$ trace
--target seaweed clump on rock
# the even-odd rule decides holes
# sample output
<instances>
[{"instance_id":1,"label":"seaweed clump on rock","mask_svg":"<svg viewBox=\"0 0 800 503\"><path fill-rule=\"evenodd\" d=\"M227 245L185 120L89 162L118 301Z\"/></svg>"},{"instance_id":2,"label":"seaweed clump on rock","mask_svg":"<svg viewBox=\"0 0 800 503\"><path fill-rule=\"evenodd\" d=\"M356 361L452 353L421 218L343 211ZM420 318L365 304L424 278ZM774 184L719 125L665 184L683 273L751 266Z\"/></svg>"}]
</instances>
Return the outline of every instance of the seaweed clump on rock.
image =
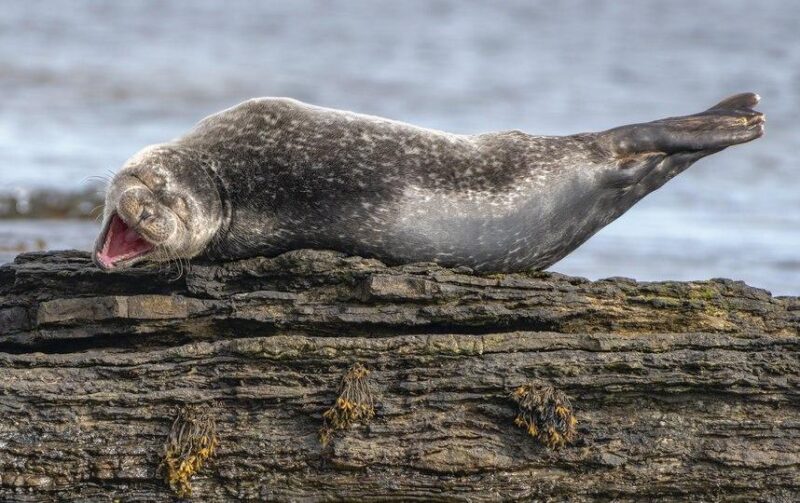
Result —
<instances>
[{"instance_id":1,"label":"seaweed clump on rock","mask_svg":"<svg viewBox=\"0 0 800 503\"><path fill-rule=\"evenodd\" d=\"M184 498L191 496L191 488L190 479L202 468L205 463L214 453L219 443L216 426L211 407L206 404L201 405L190 405L179 409L177 417L173 422L164 447L164 459L161 466L165 471L165 481L178 497Z\"/></svg>"},{"instance_id":2,"label":"seaweed clump on rock","mask_svg":"<svg viewBox=\"0 0 800 503\"><path fill-rule=\"evenodd\" d=\"M347 429L352 424L358 421L368 421L373 418L375 413L373 396L367 379L369 372L361 363L355 363L342 378L338 391L338 396L333 406L323 413L323 426L318 435L323 446L327 446L335 431Z\"/></svg>"},{"instance_id":3,"label":"seaweed clump on rock","mask_svg":"<svg viewBox=\"0 0 800 503\"><path fill-rule=\"evenodd\" d=\"M514 420L516 425L526 430L529 435L535 438L544 445L553 449L563 447L575 441L577 434L576 426L577 420L573 413L569 399L564 393L550 386L530 382L517 388L512 394L512 399L518 404L518 412Z\"/></svg>"}]
</instances>

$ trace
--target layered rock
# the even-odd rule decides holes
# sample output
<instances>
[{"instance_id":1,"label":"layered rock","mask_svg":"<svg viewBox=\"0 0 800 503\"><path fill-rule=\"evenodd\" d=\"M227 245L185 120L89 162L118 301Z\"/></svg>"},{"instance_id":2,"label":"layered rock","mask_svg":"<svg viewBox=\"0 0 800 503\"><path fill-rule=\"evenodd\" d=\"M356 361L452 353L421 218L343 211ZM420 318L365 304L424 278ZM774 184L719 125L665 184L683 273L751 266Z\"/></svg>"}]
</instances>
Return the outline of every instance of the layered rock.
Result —
<instances>
[{"instance_id":1,"label":"layered rock","mask_svg":"<svg viewBox=\"0 0 800 503\"><path fill-rule=\"evenodd\" d=\"M800 299L777 296L730 280L642 283L620 277L595 282L548 273L479 276L467 268L448 269L428 264L389 267L377 261L327 252L303 250L279 256L221 264L194 264L187 270L138 268L121 273L102 273L83 252L28 253L0 270L0 500L163 500L172 493L164 466L166 444L187 407L200 407L214 419L217 444L190 478L192 494L200 501L401 499L494 501L500 499L594 501L675 500L792 501L800 492ZM568 398L577 421L575 439L562 448L549 447L515 423L519 410L512 393L528 383L551 387ZM372 411L321 441L327 411L348 408L342 379L356 363L364 366Z\"/></svg>"}]
</instances>

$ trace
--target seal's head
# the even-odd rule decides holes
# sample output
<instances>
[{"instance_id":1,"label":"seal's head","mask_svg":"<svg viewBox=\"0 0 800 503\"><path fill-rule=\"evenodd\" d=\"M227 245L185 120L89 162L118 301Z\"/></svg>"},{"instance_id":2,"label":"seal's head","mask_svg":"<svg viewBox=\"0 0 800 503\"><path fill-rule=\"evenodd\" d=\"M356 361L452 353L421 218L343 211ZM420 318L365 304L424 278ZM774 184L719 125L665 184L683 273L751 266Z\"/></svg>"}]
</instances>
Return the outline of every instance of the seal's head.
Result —
<instances>
[{"instance_id":1,"label":"seal's head","mask_svg":"<svg viewBox=\"0 0 800 503\"><path fill-rule=\"evenodd\" d=\"M143 150L130 159L111 181L106 196L103 227L96 241L93 257L95 263L104 270L129 266L142 261L166 261L192 258L201 253L208 245L220 227L222 220L222 203L216 184L204 165L201 157L189 150L169 145L157 145Z\"/></svg>"}]
</instances>

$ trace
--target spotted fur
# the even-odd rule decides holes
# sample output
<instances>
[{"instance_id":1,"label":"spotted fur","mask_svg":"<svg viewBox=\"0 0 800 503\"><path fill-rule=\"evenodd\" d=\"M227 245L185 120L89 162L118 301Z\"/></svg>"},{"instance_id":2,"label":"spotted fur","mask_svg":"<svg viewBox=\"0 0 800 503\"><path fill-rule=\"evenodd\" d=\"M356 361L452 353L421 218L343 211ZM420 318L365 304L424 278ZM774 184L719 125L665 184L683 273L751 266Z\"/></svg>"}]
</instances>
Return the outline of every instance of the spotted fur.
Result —
<instances>
[{"instance_id":1,"label":"spotted fur","mask_svg":"<svg viewBox=\"0 0 800 503\"><path fill-rule=\"evenodd\" d=\"M168 200L177 194L185 203L187 217L174 220L175 234L162 240L164 254L187 259L200 255L217 260L276 254L299 248L322 248L378 258L389 263L428 261L450 266L463 265L482 271L508 271L545 268L562 258L649 193L704 156L763 134L763 115L750 109L759 99L750 93L735 96L700 114L616 128L608 131L559 137L537 136L515 131L468 135L450 134L376 117L317 107L286 98L255 98L202 120L192 131L175 141L150 148L135 156L111 183L107 213L115 211L149 238L146 225L137 224L142 209L122 207L127 192L131 199L161 201L154 212L167 216L177 211Z\"/></svg>"}]
</instances>

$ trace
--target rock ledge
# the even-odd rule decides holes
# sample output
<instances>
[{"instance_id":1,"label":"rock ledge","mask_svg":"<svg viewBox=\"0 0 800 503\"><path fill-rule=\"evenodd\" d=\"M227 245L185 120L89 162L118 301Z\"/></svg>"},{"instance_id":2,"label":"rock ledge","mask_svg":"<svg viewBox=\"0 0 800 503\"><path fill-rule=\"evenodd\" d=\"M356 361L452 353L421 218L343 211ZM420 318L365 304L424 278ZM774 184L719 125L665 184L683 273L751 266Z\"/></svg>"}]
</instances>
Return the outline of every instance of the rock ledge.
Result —
<instances>
[{"instance_id":1,"label":"rock ledge","mask_svg":"<svg viewBox=\"0 0 800 503\"><path fill-rule=\"evenodd\" d=\"M220 264L195 264L179 278L173 270L139 268L123 273L101 273L85 253L73 251L24 254L0 269L0 476L0 500L21 501L58 499L162 501L172 493L157 471L179 406L211 405L219 439L218 449L192 480L192 492L198 501L259 500L358 500L493 501L498 499L614 501L793 501L800 492L800 298L782 297L730 280L642 283L623 278L593 281L547 273L480 276L465 268L448 269L429 264L389 267L377 261L322 251L301 250L280 256ZM546 449L513 423L517 412L511 390L533 380L567 393L578 419L576 442L559 450ZM323 448L318 437L324 414L335 402L342 377L355 362L367 367L375 417L340 432Z\"/></svg>"}]
</instances>

